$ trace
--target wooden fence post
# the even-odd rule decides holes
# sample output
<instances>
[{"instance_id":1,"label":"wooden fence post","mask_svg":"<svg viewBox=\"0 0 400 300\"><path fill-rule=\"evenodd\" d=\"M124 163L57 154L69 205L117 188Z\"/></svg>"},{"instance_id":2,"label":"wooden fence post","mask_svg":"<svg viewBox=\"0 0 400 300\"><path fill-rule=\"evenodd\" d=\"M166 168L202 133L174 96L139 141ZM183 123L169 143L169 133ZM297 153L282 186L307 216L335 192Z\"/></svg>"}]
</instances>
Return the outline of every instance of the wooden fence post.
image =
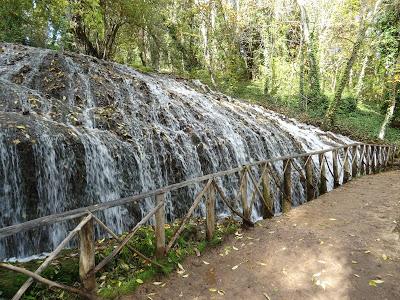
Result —
<instances>
[{"instance_id":1,"label":"wooden fence post","mask_svg":"<svg viewBox=\"0 0 400 300\"><path fill-rule=\"evenodd\" d=\"M84 288L90 293L94 293L96 289L96 280L94 272L90 276L89 272L95 267L95 255L94 232L94 226L93 219L90 219L81 229L79 233L80 241L80 249L79 270L79 274Z\"/></svg>"},{"instance_id":2,"label":"wooden fence post","mask_svg":"<svg viewBox=\"0 0 400 300\"><path fill-rule=\"evenodd\" d=\"M343 164L343 172L344 170L343 179L343 184L347 183L349 180L351 175L349 163L349 149L347 146L345 149L344 147L345 154L345 158Z\"/></svg>"},{"instance_id":3,"label":"wooden fence post","mask_svg":"<svg viewBox=\"0 0 400 300\"><path fill-rule=\"evenodd\" d=\"M386 169L388 166L389 156L390 148L391 147L387 146L383 149L385 149L384 152L384 168Z\"/></svg>"},{"instance_id":4,"label":"wooden fence post","mask_svg":"<svg viewBox=\"0 0 400 300\"><path fill-rule=\"evenodd\" d=\"M159 208L155 214L155 227L156 249L156 257L159 258L163 257L165 254L166 245L165 234L165 193L160 193L162 194L157 194L155 197L156 201L156 205L164 201L164 205L163 205Z\"/></svg>"},{"instance_id":5,"label":"wooden fence post","mask_svg":"<svg viewBox=\"0 0 400 300\"><path fill-rule=\"evenodd\" d=\"M376 171L377 173L381 172L381 166L382 168L381 161L382 152L381 150L381 146L377 146L376 149L376 154L377 160Z\"/></svg>"},{"instance_id":6,"label":"wooden fence post","mask_svg":"<svg viewBox=\"0 0 400 300\"><path fill-rule=\"evenodd\" d=\"M241 191L240 189L242 205L243 210L243 214L246 219L250 220L251 214L247 197L248 187L248 183L247 166L246 166L242 169L241 186Z\"/></svg>"},{"instance_id":7,"label":"wooden fence post","mask_svg":"<svg viewBox=\"0 0 400 300\"><path fill-rule=\"evenodd\" d=\"M213 183L209 188L207 192L206 205L206 237L209 242L212 238L214 233L215 227L215 210L216 198L215 187Z\"/></svg>"},{"instance_id":8,"label":"wooden fence post","mask_svg":"<svg viewBox=\"0 0 400 300\"><path fill-rule=\"evenodd\" d=\"M366 174L365 167L364 163L365 159L366 146L364 143L362 146L362 151L360 153L360 157L359 155L360 159L359 168L360 175L364 175Z\"/></svg>"},{"instance_id":9,"label":"wooden fence post","mask_svg":"<svg viewBox=\"0 0 400 300\"><path fill-rule=\"evenodd\" d=\"M263 191L262 189L264 204L264 212L263 217L266 218L272 218L274 215L273 208L274 206L273 201L271 196L270 185L270 179L268 169L267 169L262 177L262 185Z\"/></svg>"},{"instance_id":10,"label":"wooden fence post","mask_svg":"<svg viewBox=\"0 0 400 300\"><path fill-rule=\"evenodd\" d=\"M366 167L365 165L366 171L366 175L369 175L370 173L370 145L366 145L365 157L365 161Z\"/></svg>"},{"instance_id":11,"label":"wooden fence post","mask_svg":"<svg viewBox=\"0 0 400 300\"><path fill-rule=\"evenodd\" d=\"M357 177L358 169L358 162L357 164L358 158L358 146L356 145L352 147L352 179L353 179Z\"/></svg>"},{"instance_id":12,"label":"wooden fence post","mask_svg":"<svg viewBox=\"0 0 400 300\"><path fill-rule=\"evenodd\" d=\"M291 171L292 167L291 164L291 159L285 159L287 160L283 160L284 176L284 188L282 206L282 212L284 213L288 212L291 208L292 202L292 186Z\"/></svg>"},{"instance_id":13,"label":"wooden fence post","mask_svg":"<svg viewBox=\"0 0 400 300\"><path fill-rule=\"evenodd\" d=\"M305 157L305 161L306 181L306 187L307 197L307 201L310 201L314 199L315 197L315 191L313 181L313 163L312 156L309 156Z\"/></svg>"},{"instance_id":14,"label":"wooden fence post","mask_svg":"<svg viewBox=\"0 0 400 300\"><path fill-rule=\"evenodd\" d=\"M321 195L327 192L327 185L326 170L326 166L325 157L324 153L320 153L322 154L319 154L320 173L320 179L319 190L319 194Z\"/></svg>"},{"instance_id":15,"label":"wooden fence post","mask_svg":"<svg viewBox=\"0 0 400 300\"><path fill-rule=\"evenodd\" d=\"M376 150L375 146L371 146L371 170L374 175L376 172Z\"/></svg>"},{"instance_id":16,"label":"wooden fence post","mask_svg":"<svg viewBox=\"0 0 400 300\"><path fill-rule=\"evenodd\" d=\"M338 163L338 154L337 150L333 150L332 152L333 160L333 170L334 188L336 188L340 186L339 176Z\"/></svg>"},{"instance_id":17,"label":"wooden fence post","mask_svg":"<svg viewBox=\"0 0 400 300\"><path fill-rule=\"evenodd\" d=\"M392 159L391 157L392 163L391 163L393 167L394 165L394 164L396 156L397 147L395 146L391 147L393 148L392 155Z\"/></svg>"}]
</instances>

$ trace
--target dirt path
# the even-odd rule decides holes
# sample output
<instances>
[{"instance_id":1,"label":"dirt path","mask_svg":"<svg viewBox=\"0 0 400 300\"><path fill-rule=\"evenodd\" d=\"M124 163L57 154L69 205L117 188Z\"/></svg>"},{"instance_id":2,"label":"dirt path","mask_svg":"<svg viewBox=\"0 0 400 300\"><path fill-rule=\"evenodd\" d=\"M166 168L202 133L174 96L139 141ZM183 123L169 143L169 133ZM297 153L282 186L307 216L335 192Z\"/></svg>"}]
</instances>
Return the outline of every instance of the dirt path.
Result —
<instances>
[{"instance_id":1,"label":"dirt path","mask_svg":"<svg viewBox=\"0 0 400 300\"><path fill-rule=\"evenodd\" d=\"M219 247L208 251L203 256L188 258L183 265L189 275L185 278L175 273L168 278L159 278L167 284L163 287L149 283L142 286L136 294L125 299L272 299L400 299L400 243L399 239L400 221L400 171L392 171L358 179L298 208L283 216L261 222L253 229L246 231L241 235L232 236ZM376 286L370 286L370 280L378 279Z\"/></svg>"}]
</instances>

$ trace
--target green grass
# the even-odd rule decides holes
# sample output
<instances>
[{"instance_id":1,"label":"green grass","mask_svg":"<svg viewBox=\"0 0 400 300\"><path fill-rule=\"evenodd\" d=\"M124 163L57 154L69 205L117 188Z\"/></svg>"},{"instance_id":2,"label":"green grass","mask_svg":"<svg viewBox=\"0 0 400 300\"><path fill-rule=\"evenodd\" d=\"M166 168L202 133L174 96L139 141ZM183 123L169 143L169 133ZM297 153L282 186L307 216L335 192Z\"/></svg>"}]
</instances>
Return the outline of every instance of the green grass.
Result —
<instances>
[{"instance_id":1,"label":"green grass","mask_svg":"<svg viewBox=\"0 0 400 300\"><path fill-rule=\"evenodd\" d=\"M298 95L294 94L288 94L276 96L272 99L267 99L263 92L263 82L259 80L254 81L248 81L238 82L235 89L227 89L223 84L220 86L221 91L230 95L268 108L298 119L298 120L321 127L327 104L314 107L309 107L307 111L302 110L298 102ZM382 114L378 105L374 103L361 103L352 111L346 111L346 108L340 109L336 117L334 128L326 128L329 130L349 136L360 141L371 142L380 142L377 138L380 128L385 116ZM385 142L400 144L400 128L387 127L385 138ZM350 101L352 95L343 95L344 101L344 105L348 104L345 100ZM333 95L328 94L327 98L329 102Z\"/></svg>"}]
</instances>

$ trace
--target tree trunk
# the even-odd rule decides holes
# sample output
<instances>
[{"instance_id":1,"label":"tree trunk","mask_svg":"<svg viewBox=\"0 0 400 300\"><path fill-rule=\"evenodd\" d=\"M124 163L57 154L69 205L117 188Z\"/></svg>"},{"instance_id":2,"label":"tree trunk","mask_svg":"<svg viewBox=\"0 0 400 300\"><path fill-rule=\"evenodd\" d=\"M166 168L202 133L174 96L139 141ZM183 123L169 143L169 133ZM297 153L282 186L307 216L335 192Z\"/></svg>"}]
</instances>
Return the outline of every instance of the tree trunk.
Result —
<instances>
[{"instance_id":1,"label":"tree trunk","mask_svg":"<svg viewBox=\"0 0 400 300\"><path fill-rule=\"evenodd\" d=\"M364 87L364 81L366 69L369 61L369 54L365 55L360 73L356 87L356 94L357 102L361 102L361 98Z\"/></svg>"},{"instance_id":2,"label":"tree trunk","mask_svg":"<svg viewBox=\"0 0 400 300\"><path fill-rule=\"evenodd\" d=\"M395 63L393 64L391 73L389 77L390 78L391 76L392 80L392 89L390 93L390 103L387 109L386 115L381 127L378 137L379 139L383 140L385 136L387 126L389 125L393 117L396 106L397 99L399 96L400 87L400 83L399 79L395 79L400 75L400 69L396 71L400 66L400 48L398 48L397 53L397 58Z\"/></svg>"},{"instance_id":3,"label":"tree trunk","mask_svg":"<svg viewBox=\"0 0 400 300\"><path fill-rule=\"evenodd\" d=\"M321 93L320 89L319 70L318 62L316 57L316 53L315 39L314 35L310 32L308 15L305 7L303 1L298 0L297 3L300 9L301 25L303 33L303 38L305 46L307 53L307 58L309 62L309 80L310 88L309 92L311 100L315 100L319 97ZM305 105L307 107L307 101Z\"/></svg>"},{"instance_id":4,"label":"tree trunk","mask_svg":"<svg viewBox=\"0 0 400 300\"><path fill-rule=\"evenodd\" d=\"M328 125L334 125L334 118L336 114L337 110L341 103L343 91L348 83L349 82L350 72L357 57L360 48L364 40L365 34L367 27L362 21L357 37L357 38L355 43L350 57L342 74L340 79L339 84L335 92L333 101L331 103L326 113L325 118L325 122Z\"/></svg>"},{"instance_id":5,"label":"tree trunk","mask_svg":"<svg viewBox=\"0 0 400 300\"><path fill-rule=\"evenodd\" d=\"M364 20L362 16L360 26L356 41L353 47L351 55L342 74L340 79L339 84L335 92L333 101L331 103L326 113L324 123L327 125L334 125L334 120L337 110L340 105L342 99L342 95L345 88L349 81L350 73L359 51L365 38L366 32L370 24L374 19L382 2L382 0L377 0L375 4L373 12L370 16L369 20Z\"/></svg>"}]
</instances>

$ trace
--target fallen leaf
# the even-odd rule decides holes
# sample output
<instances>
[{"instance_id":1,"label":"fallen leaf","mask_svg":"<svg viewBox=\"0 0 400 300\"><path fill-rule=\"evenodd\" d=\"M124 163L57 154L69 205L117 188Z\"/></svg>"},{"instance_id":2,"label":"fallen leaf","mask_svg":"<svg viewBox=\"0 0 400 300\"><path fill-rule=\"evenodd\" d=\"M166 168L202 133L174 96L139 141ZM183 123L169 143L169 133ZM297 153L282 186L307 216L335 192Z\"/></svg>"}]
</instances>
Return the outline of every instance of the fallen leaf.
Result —
<instances>
[{"instance_id":1,"label":"fallen leaf","mask_svg":"<svg viewBox=\"0 0 400 300\"><path fill-rule=\"evenodd\" d=\"M263 266L267 266L267 264L261 262L257 262L257 264Z\"/></svg>"},{"instance_id":2,"label":"fallen leaf","mask_svg":"<svg viewBox=\"0 0 400 300\"><path fill-rule=\"evenodd\" d=\"M329 218L330 221L336 221L336 219L334 218Z\"/></svg>"},{"instance_id":3,"label":"fallen leaf","mask_svg":"<svg viewBox=\"0 0 400 300\"><path fill-rule=\"evenodd\" d=\"M232 267L232 270L234 270L238 268L238 265L236 265Z\"/></svg>"},{"instance_id":4,"label":"fallen leaf","mask_svg":"<svg viewBox=\"0 0 400 300\"><path fill-rule=\"evenodd\" d=\"M136 282L140 284L143 284L143 280L139 278L135 280L137 281Z\"/></svg>"},{"instance_id":5,"label":"fallen leaf","mask_svg":"<svg viewBox=\"0 0 400 300\"><path fill-rule=\"evenodd\" d=\"M186 274L181 277L186 278L189 276L189 275L190 274Z\"/></svg>"},{"instance_id":6,"label":"fallen leaf","mask_svg":"<svg viewBox=\"0 0 400 300\"><path fill-rule=\"evenodd\" d=\"M366 254L371 253L369 252L371 251L367 250L363 252Z\"/></svg>"},{"instance_id":7,"label":"fallen leaf","mask_svg":"<svg viewBox=\"0 0 400 300\"><path fill-rule=\"evenodd\" d=\"M209 291L212 292L217 292L217 289L215 288L209 288Z\"/></svg>"},{"instance_id":8,"label":"fallen leaf","mask_svg":"<svg viewBox=\"0 0 400 300\"><path fill-rule=\"evenodd\" d=\"M22 142L18 139L16 139L12 141L13 144L17 145Z\"/></svg>"},{"instance_id":9,"label":"fallen leaf","mask_svg":"<svg viewBox=\"0 0 400 300\"><path fill-rule=\"evenodd\" d=\"M358 278L361 277L357 274L352 274L356 277Z\"/></svg>"},{"instance_id":10,"label":"fallen leaf","mask_svg":"<svg viewBox=\"0 0 400 300\"><path fill-rule=\"evenodd\" d=\"M210 263L206 261L203 260L203 262L205 265L209 265Z\"/></svg>"},{"instance_id":11,"label":"fallen leaf","mask_svg":"<svg viewBox=\"0 0 400 300\"><path fill-rule=\"evenodd\" d=\"M162 282L153 282L153 285L157 285L157 286L162 284Z\"/></svg>"},{"instance_id":12,"label":"fallen leaf","mask_svg":"<svg viewBox=\"0 0 400 300\"><path fill-rule=\"evenodd\" d=\"M181 270L185 270L181 264L179 263L177 264L178 266Z\"/></svg>"},{"instance_id":13,"label":"fallen leaf","mask_svg":"<svg viewBox=\"0 0 400 300\"><path fill-rule=\"evenodd\" d=\"M234 246L232 248L237 251L240 250Z\"/></svg>"},{"instance_id":14,"label":"fallen leaf","mask_svg":"<svg viewBox=\"0 0 400 300\"><path fill-rule=\"evenodd\" d=\"M388 258L388 256L384 254L382 254L382 256L383 260L387 260Z\"/></svg>"},{"instance_id":15,"label":"fallen leaf","mask_svg":"<svg viewBox=\"0 0 400 300\"><path fill-rule=\"evenodd\" d=\"M371 280L369 281L369 285L372 286L376 287L378 283L379 284L380 284L384 282L385 281L378 279L374 279L376 280Z\"/></svg>"},{"instance_id":16,"label":"fallen leaf","mask_svg":"<svg viewBox=\"0 0 400 300\"><path fill-rule=\"evenodd\" d=\"M267 293L263 293L264 297L269 300L271 300L271 299L268 295Z\"/></svg>"},{"instance_id":17,"label":"fallen leaf","mask_svg":"<svg viewBox=\"0 0 400 300\"><path fill-rule=\"evenodd\" d=\"M225 295L225 291L221 290L219 290L217 291L219 295Z\"/></svg>"},{"instance_id":18,"label":"fallen leaf","mask_svg":"<svg viewBox=\"0 0 400 300\"><path fill-rule=\"evenodd\" d=\"M359 262L352 260L352 264L357 264Z\"/></svg>"}]
</instances>

